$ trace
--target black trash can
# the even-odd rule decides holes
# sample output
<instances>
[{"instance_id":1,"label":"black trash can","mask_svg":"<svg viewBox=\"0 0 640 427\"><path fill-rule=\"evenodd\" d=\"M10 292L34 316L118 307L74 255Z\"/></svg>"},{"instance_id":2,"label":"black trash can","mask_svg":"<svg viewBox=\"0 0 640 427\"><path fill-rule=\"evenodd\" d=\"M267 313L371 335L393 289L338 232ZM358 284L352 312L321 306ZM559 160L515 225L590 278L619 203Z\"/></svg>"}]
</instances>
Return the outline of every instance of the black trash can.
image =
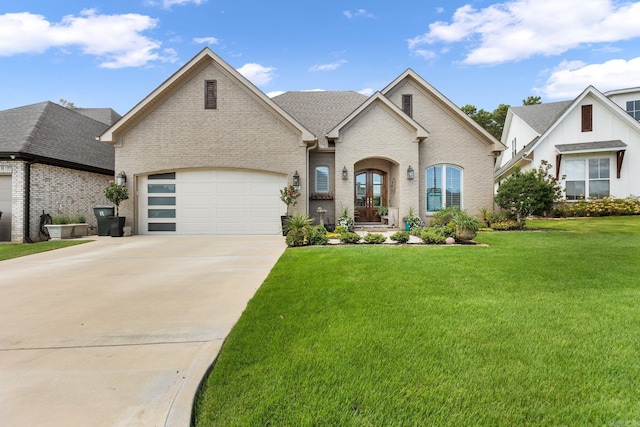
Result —
<instances>
[{"instance_id":1,"label":"black trash can","mask_svg":"<svg viewBox=\"0 0 640 427\"><path fill-rule=\"evenodd\" d=\"M95 206L94 209L94 213L97 219L98 229L98 236L109 236L109 224L108 217L114 216L115 208L112 206Z\"/></svg>"}]
</instances>

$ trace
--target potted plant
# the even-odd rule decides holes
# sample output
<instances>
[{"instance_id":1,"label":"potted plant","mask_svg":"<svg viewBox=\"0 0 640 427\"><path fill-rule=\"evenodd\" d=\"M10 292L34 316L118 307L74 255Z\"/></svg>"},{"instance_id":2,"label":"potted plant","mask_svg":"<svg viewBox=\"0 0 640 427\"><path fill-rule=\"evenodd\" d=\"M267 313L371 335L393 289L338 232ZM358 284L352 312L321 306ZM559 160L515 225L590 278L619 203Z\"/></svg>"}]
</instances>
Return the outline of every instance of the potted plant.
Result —
<instances>
[{"instance_id":1,"label":"potted plant","mask_svg":"<svg viewBox=\"0 0 640 427\"><path fill-rule=\"evenodd\" d=\"M116 215L108 218L110 235L113 237L121 237L123 234L123 229L126 217L119 217L119 204L123 201L129 199L128 190L125 186L119 185L112 181L104 190L105 197L116 206Z\"/></svg>"},{"instance_id":2,"label":"potted plant","mask_svg":"<svg viewBox=\"0 0 640 427\"><path fill-rule=\"evenodd\" d=\"M284 187L280 192L280 198L282 202L286 204L286 215L281 217L281 221L283 236L286 236L286 232L285 228L287 221L291 216L290 209L296 206L298 197L301 195L299 191L294 185L290 185Z\"/></svg>"},{"instance_id":3,"label":"potted plant","mask_svg":"<svg viewBox=\"0 0 640 427\"><path fill-rule=\"evenodd\" d=\"M415 211L413 207L409 207L408 215L403 218L403 222L405 223L405 230L410 231L418 229L422 227L422 221L419 216L415 216Z\"/></svg>"},{"instance_id":4,"label":"potted plant","mask_svg":"<svg viewBox=\"0 0 640 427\"><path fill-rule=\"evenodd\" d=\"M388 207L386 206L381 206L378 208L378 212L377 212L381 219L381 223L383 223L384 224L387 219L388 221Z\"/></svg>"},{"instance_id":5,"label":"potted plant","mask_svg":"<svg viewBox=\"0 0 640 427\"><path fill-rule=\"evenodd\" d=\"M453 216L453 220L456 226L456 237L461 240L472 240L477 235L477 231L482 227L483 223L476 216L470 215L465 211L460 211L456 212Z\"/></svg>"},{"instance_id":6,"label":"potted plant","mask_svg":"<svg viewBox=\"0 0 640 427\"><path fill-rule=\"evenodd\" d=\"M352 216L350 215L349 208L347 207L342 207L340 212L340 216L338 220L338 225L347 228L348 231L353 231L354 220Z\"/></svg>"}]
</instances>

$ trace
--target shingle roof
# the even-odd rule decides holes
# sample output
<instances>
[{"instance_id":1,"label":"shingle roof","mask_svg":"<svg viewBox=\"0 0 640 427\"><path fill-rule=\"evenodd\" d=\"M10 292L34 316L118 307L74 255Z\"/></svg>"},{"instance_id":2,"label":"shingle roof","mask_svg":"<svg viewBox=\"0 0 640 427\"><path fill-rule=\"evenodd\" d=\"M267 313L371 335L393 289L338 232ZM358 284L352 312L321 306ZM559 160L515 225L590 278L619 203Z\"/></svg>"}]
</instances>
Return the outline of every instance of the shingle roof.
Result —
<instances>
[{"instance_id":1,"label":"shingle roof","mask_svg":"<svg viewBox=\"0 0 640 427\"><path fill-rule=\"evenodd\" d=\"M286 111L317 137L321 148L327 147L325 134L368 99L366 96L352 91L315 91L311 92L287 92L272 99Z\"/></svg>"},{"instance_id":2,"label":"shingle roof","mask_svg":"<svg viewBox=\"0 0 640 427\"><path fill-rule=\"evenodd\" d=\"M96 140L109 126L78 112L48 101L41 103L0 111L0 153L20 155L24 157L30 157L45 161L73 166L80 169L110 171L114 171L114 148L110 145Z\"/></svg>"},{"instance_id":3,"label":"shingle roof","mask_svg":"<svg viewBox=\"0 0 640 427\"><path fill-rule=\"evenodd\" d=\"M550 103L513 107L511 108L512 112L523 120L540 135L544 133L557 119L573 102L573 101L565 101Z\"/></svg>"},{"instance_id":4,"label":"shingle roof","mask_svg":"<svg viewBox=\"0 0 640 427\"><path fill-rule=\"evenodd\" d=\"M610 150L622 150L627 148L627 144L620 140L610 140L608 141L597 141L593 142L581 143L559 144L554 147L561 153L578 152L588 152Z\"/></svg>"}]
</instances>

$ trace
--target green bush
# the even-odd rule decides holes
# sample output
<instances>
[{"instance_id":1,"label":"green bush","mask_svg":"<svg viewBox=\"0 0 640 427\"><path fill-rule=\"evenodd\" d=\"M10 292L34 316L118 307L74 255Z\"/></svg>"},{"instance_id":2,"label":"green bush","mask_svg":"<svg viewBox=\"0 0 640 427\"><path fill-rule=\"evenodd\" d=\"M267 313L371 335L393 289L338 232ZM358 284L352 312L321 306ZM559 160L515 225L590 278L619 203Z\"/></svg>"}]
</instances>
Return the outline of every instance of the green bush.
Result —
<instances>
[{"instance_id":1,"label":"green bush","mask_svg":"<svg viewBox=\"0 0 640 427\"><path fill-rule=\"evenodd\" d=\"M287 234L285 240L287 245L291 247L300 246L308 244L308 240L311 233L313 220L306 214L297 213L288 219L285 226L285 230Z\"/></svg>"},{"instance_id":2,"label":"green bush","mask_svg":"<svg viewBox=\"0 0 640 427\"><path fill-rule=\"evenodd\" d=\"M309 236L309 245L326 245L328 241L327 232L324 226L318 225L319 226L312 227Z\"/></svg>"},{"instance_id":3,"label":"green bush","mask_svg":"<svg viewBox=\"0 0 640 427\"><path fill-rule=\"evenodd\" d=\"M409 241L410 237L410 236L409 232L405 231L399 231L390 236L390 240L400 243L405 243Z\"/></svg>"},{"instance_id":4,"label":"green bush","mask_svg":"<svg viewBox=\"0 0 640 427\"><path fill-rule=\"evenodd\" d=\"M429 224L431 227L436 226L445 226L452 222L455 215L461 212L460 208L456 207L448 207L440 210L435 213L432 217Z\"/></svg>"},{"instance_id":5,"label":"green bush","mask_svg":"<svg viewBox=\"0 0 640 427\"><path fill-rule=\"evenodd\" d=\"M423 228L420 237L425 244L444 244L446 241L446 237L439 232L437 228L433 227Z\"/></svg>"},{"instance_id":6,"label":"green bush","mask_svg":"<svg viewBox=\"0 0 640 427\"><path fill-rule=\"evenodd\" d=\"M611 216L640 215L640 199L630 197L624 198L614 198L606 197L602 199L586 200L582 200L574 202L570 202L564 201L557 204L554 211L554 216L559 217L588 217Z\"/></svg>"},{"instance_id":7,"label":"green bush","mask_svg":"<svg viewBox=\"0 0 640 427\"><path fill-rule=\"evenodd\" d=\"M349 244L353 244L358 243L361 239L360 235L357 234L352 232L344 232L346 233L341 233L340 238L340 242L342 243Z\"/></svg>"},{"instance_id":8,"label":"green bush","mask_svg":"<svg viewBox=\"0 0 640 427\"><path fill-rule=\"evenodd\" d=\"M381 244L385 242L387 238L383 235L378 233L371 233L366 235L365 235L364 239L363 239L365 243L370 244Z\"/></svg>"},{"instance_id":9,"label":"green bush","mask_svg":"<svg viewBox=\"0 0 640 427\"><path fill-rule=\"evenodd\" d=\"M504 219L504 220L493 222L491 224L491 229L499 231L504 231L515 230L520 229L520 226L517 221L510 219Z\"/></svg>"},{"instance_id":10,"label":"green bush","mask_svg":"<svg viewBox=\"0 0 640 427\"><path fill-rule=\"evenodd\" d=\"M56 225L63 225L72 223L71 217L68 215L60 215L58 216L54 216L52 219L52 223Z\"/></svg>"},{"instance_id":11,"label":"green bush","mask_svg":"<svg viewBox=\"0 0 640 427\"><path fill-rule=\"evenodd\" d=\"M337 228L336 226L335 233L336 233L341 235L349 232L348 228L344 226L338 226Z\"/></svg>"}]
</instances>

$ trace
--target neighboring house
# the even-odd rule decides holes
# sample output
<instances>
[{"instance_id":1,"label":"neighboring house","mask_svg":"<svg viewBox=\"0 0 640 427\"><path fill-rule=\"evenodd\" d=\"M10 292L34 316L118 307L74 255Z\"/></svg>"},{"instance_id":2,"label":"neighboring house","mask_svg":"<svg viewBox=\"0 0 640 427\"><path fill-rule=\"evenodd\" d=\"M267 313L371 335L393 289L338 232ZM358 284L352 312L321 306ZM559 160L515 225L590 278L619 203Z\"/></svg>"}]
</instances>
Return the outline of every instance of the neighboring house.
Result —
<instances>
[{"instance_id":1,"label":"neighboring house","mask_svg":"<svg viewBox=\"0 0 640 427\"><path fill-rule=\"evenodd\" d=\"M569 101L509 108L501 141L508 147L496 162L495 181L497 185L513 173L516 167L525 170L539 167L543 160L552 165L551 174L559 179L564 189L567 201L585 198L640 196L640 170L637 166L640 156L640 88L613 91L603 94L590 85L575 100Z\"/></svg>"},{"instance_id":2,"label":"neighboring house","mask_svg":"<svg viewBox=\"0 0 640 427\"><path fill-rule=\"evenodd\" d=\"M0 241L26 242L40 240L39 223L43 211L53 216L64 214L81 214L86 216L89 226L97 224L92 210L95 205L104 205L108 203L102 192L114 174L114 151L112 146L97 140L98 136L117 120L120 116L111 109L68 109L50 101L36 104L0 111L0 209L3 213L0 219Z\"/></svg>"},{"instance_id":3,"label":"neighboring house","mask_svg":"<svg viewBox=\"0 0 640 427\"><path fill-rule=\"evenodd\" d=\"M327 211L324 222L334 224L342 208L347 208L359 223L380 222L376 209L382 205L396 208L398 217L406 216L410 207L425 220L444 206L458 206L474 214L482 207L492 207L494 159L505 147L412 70L407 70L383 90L368 98L353 92L291 92L271 99L209 49L205 48L197 55L126 114L99 138L115 145L116 169L126 173L133 198L123 203L120 210L136 234L276 234L280 232L280 217L287 207L280 201L280 189L299 180L301 196L294 210L317 217L318 207Z\"/></svg>"}]
</instances>

